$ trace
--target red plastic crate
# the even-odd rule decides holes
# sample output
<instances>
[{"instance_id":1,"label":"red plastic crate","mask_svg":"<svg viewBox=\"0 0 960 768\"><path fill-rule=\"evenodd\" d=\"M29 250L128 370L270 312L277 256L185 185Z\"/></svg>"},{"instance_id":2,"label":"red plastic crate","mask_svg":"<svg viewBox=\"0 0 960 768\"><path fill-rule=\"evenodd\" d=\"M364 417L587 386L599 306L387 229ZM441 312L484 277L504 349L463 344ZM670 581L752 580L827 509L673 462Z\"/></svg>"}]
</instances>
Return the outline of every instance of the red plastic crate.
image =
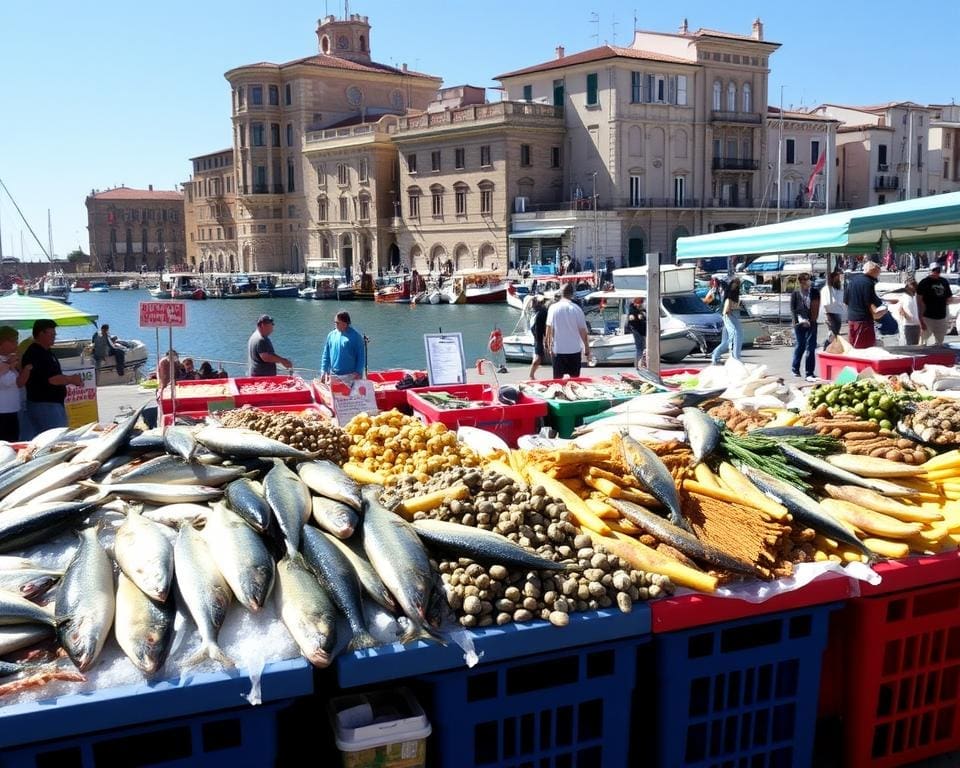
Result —
<instances>
[{"instance_id":1,"label":"red plastic crate","mask_svg":"<svg viewBox=\"0 0 960 768\"><path fill-rule=\"evenodd\" d=\"M952 352L939 352L899 357L890 359L870 360L823 352L818 352L817 356L819 364L820 378L832 381L846 367L850 367L859 372L869 367L879 374L884 375L894 375L902 373L908 373L923 368L926 364L952 366L956 363L956 354Z\"/></svg>"},{"instance_id":2,"label":"red plastic crate","mask_svg":"<svg viewBox=\"0 0 960 768\"><path fill-rule=\"evenodd\" d=\"M414 413L429 423L439 422L454 430L461 426L471 426L488 431L499 436L512 447L516 447L518 437L538 432L538 421L547 415L547 401L521 393L518 404L505 405L495 401L493 389L488 384L463 384L420 388L416 390L406 390L408 402ZM440 410L422 398L421 394L427 392L446 392L455 397L476 401L486 401L490 405L467 409Z\"/></svg>"},{"instance_id":3,"label":"red plastic crate","mask_svg":"<svg viewBox=\"0 0 960 768\"><path fill-rule=\"evenodd\" d=\"M375 397L378 408L382 411L396 409L409 415L411 411L406 398L406 390L397 390L396 385L408 375L414 378L418 376L427 376L427 372L407 369L395 369L391 370L369 372L366 377L375 384Z\"/></svg>"},{"instance_id":4,"label":"red plastic crate","mask_svg":"<svg viewBox=\"0 0 960 768\"><path fill-rule=\"evenodd\" d=\"M251 406L263 411L275 412L274 411L297 413L304 411L312 411L328 419L333 419L333 414L324 404L310 403L308 404L276 405L263 405ZM188 412L182 412L178 410L177 417L189 417L201 419L210 414L208 411ZM166 414L163 418L163 426L168 426L173 423L173 414Z\"/></svg>"},{"instance_id":5,"label":"red plastic crate","mask_svg":"<svg viewBox=\"0 0 960 768\"><path fill-rule=\"evenodd\" d=\"M291 376L274 376L272 377L241 377L233 380L237 391L236 400L237 405L255 405L308 404L314 401L313 393L309 385L301 377ZM294 385L287 389L280 389L276 391L243 393L243 388L256 383L269 383L281 385Z\"/></svg>"},{"instance_id":6,"label":"red plastic crate","mask_svg":"<svg viewBox=\"0 0 960 768\"><path fill-rule=\"evenodd\" d=\"M960 749L960 582L952 581L937 585L851 600L846 607L843 657L845 673L844 700L845 765L852 768L898 766Z\"/></svg>"},{"instance_id":7,"label":"red plastic crate","mask_svg":"<svg viewBox=\"0 0 960 768\"><path fill-rule=\"evenodd\" d=\"M233 379L213 379L211 380L184 380L176 382L177 391L176 404L176 409L178 413L190 411L195 412L206 412L209 402L232 399L236 402L237 390ZM193 396L189 395L181 396L182 391L208 385L225 385L229 393L222 396ZM169 385L158 393L158 400L161 413L166 414L171 412L173 404L170 395Z\"/></svg>"}]
</instances>

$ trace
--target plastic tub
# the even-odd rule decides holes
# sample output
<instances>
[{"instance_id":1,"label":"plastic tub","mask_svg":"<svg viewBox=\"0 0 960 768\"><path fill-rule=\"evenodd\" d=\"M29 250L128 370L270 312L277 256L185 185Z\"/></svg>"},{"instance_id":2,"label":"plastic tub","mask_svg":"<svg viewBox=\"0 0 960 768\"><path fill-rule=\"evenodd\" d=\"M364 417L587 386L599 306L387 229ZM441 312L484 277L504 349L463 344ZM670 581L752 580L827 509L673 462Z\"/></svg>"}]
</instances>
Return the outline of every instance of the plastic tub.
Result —
<instances>
[{"instance_id":1,"label":"plastic tub","mask_svg":"<svg viewBox=\"0 0 960 768\"><path fill-rule=\"evenodd\" d=\"M214 379L210 380L184 380L176 382L176 412L206 412L208 405L211 401L231 401L236 402L238 392L233 379ZM171 414L173 405L169 385L157 394L161 414ZM202 387L219 386L223 388L223 394L209 394L209 390L202 389Z\"/></svg>"},{"instance_id":2,"label":"plastic tub","mask_svg":"<svg viewBox=\"0 0 960 768\"><path fill-rule=\"evenodd\" d=\"M927 364L953 366L956 362L956 353L951 350L872 360L824 352L817 352L820 374L820 378L833 381L845 367L850 367L859 372L869 368L882 375L894 375L902 373L909 373L922 368Z\"/></svg>"},{"instance_id":3,"label":"plastic tub","mask_svg":"<svg viewBox=\"0 0 960 768\"><path fill-rule=\"evenodd\" d=\"M426 740L431 732L431 726L420 704L405 687L394 691L376 691L332 698L328 705L328 712L337 747L341 752L344 768L423 768L426 763Z\"/></svg>"},{"instance_id":4,"label":"plastic tub","mask_svg":"<svg viewBox=\"0 0 960 768\"><path fill-rule=\"evenodd\" d=\"M323 404L307 403L308 404L284 405L262 405L250 406L259 410L270 412L276 412L299 413L306 411L317 414L331 420L334 414ZM192 418L200 420L209 415L210 411L181 412L179 409L176 417ZM173 414L166 414L163 418L163 426L170 426L174 420ZM237 406L238 409L242 406Z\"/></svg>"},{"instance_id":5,"label":"plastic tub","mask_svg":"<svg viewBox=\"0 0 960 768\"><path fill-rule=\"evenodd\" d=\"M271 405L312 403L314 399L310 386L300 377L292 376L275 376L271 377L241 377L233 380L237 391L236 400L237 405ZM266 391L243 391L255 387L266 388Z\"/></svg>"},{"instance_id":6,"label":"plastic tub","mask_svg":"<svg viewBox=\"0 0 960 768\"><path fill-rule=\"evenodd\" d=\"M396 409L410 416L412 411L407 401L406 390L397 390L396 385L408 375L415 378L419 376L427 377L427 372L408 369L395 369L382 371L369 372L367 378L375 384L375 397L379 409L383 411Z\"/></svg>"},{"instance_id":7,"label":"plastic tub","mask_svg":"<svg viewBox=\"0 0 960 768\"><path fill-rule=\"evenodd\" d=\"M575 428L582 424L584 417L599 414L612 406L626 401L639 394L613 398L572 401L562 401L551 399L545 399L548 408L547 423L556 430L560 438L570 438ZM566 379L550 379L524 383L534 383L547 386L554 384L563 384L570 381L589 384L604 383L605 378L575 377Z\"/></svg>"}]
</instances>

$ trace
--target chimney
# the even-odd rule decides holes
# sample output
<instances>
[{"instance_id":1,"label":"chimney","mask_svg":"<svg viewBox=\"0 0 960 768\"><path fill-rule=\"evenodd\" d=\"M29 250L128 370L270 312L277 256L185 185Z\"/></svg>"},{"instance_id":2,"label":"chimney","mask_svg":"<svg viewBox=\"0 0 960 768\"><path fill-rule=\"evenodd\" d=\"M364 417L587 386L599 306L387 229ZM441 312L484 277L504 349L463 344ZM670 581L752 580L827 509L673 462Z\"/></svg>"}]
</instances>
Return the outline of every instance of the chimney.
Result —
<instances>
[{"instance_id":1,"label":"chimney","mask_svg":"<svg viewBox=\"0 0 960 768\"><path fill-rule=\"evenodd\" d=\"M683 18L681 24L679 28L679 33L683 35L688 34L688 22L687 18Z\"/></svg>"},{"instance_id":2,"label":"chimney","mask_svg":"<svg viewBox=\"0 0 960 768\"><path fill-rule=\"evenodd\" d=\"M404 62L402 65L401 70L404 72L408 72L408 67L407 63Z\"/></svg>"},{"instance_id":3,"label":"chimney","mask_svg":"<svg viewBox=\"0 0 960 768\"><path fill-rule=\"evenodd\" d=\"M150 184L148 186L148 191L152 192L153 190L153 186L154 185Z\"/></svg>"},{"instance_id":4,"label":"chimney","mask_svg":"<svg viewBox=\"0 0 960 768\"><path fill-rule=\"evenodd\" d=\"M753 22L752 27L752 35L753 39L763 41L763 23L758 16Z\"/></svg>"},{"instance_id":5,"label":"chimney","mask_svg":"<svg viewBox=\"0 0 960 768\"><path fill-rule=\"evenodd\" d=\"M561 59L565 57L565 49L563 45L558 45L555 49L556 59Z\"/></svg>"}]
</instances>

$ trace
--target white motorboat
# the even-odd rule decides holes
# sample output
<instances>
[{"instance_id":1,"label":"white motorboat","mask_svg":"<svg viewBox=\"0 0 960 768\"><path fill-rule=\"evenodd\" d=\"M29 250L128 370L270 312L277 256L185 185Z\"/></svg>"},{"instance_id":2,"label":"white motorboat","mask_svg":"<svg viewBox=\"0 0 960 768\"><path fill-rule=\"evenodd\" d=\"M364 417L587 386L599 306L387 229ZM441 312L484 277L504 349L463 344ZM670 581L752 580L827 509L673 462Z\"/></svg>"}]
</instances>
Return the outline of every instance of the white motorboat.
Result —
<instances>
[{"instance_id":1,"label":"white motorboat","mask_svg":"<svg viewBox=\"0 0 960 768\"><path fill-rule=\"evenodd\" d=\"M93 347L92 338L84 339L66 339L56 339L52 350L59 359L81 358L96 368L96 383L98 387L120 384L136 384L143 378L142 370L147 361L148 349L143 341L136 339L117 339L113 342L125 351L124 375L118 374L112 357L96 364L93 359Z\"/></svg>"}]
</instances>

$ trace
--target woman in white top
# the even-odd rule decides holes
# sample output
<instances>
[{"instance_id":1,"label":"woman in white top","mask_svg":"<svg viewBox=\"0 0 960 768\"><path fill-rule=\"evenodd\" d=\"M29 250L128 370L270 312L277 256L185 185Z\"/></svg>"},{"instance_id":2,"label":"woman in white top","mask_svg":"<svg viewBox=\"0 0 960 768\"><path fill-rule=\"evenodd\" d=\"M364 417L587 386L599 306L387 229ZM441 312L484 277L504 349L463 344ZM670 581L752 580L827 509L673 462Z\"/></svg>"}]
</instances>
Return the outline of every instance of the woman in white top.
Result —
<instances>
[{"instance_id":1,"label":"woman in white top","mask_svg":"<svg viewBox=\"0 0 960 768\"><path fill-rule=\"evenodd\" d=\"M909 278L905 284L904 293L897 299L895 315L899 325L901 342L906 345L916 345L920 344L921 330L919 313L916 295L917 291L917 281L913 278Z\"/></svg>"}]
</instances>

